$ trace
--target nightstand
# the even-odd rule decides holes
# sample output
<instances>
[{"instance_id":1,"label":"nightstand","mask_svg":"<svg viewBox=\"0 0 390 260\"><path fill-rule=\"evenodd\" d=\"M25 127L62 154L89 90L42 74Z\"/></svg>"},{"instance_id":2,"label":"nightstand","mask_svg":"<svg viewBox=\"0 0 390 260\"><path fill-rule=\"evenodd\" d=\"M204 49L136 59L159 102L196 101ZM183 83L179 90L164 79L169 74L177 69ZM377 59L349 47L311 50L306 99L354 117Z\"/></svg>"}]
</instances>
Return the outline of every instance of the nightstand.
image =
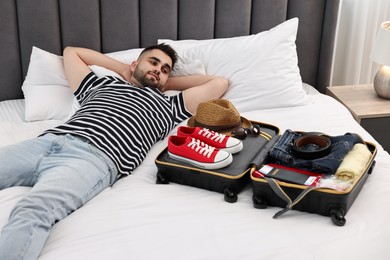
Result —
<instances>
[{"instance_id":1,"label":"nightstand","mask_svg":"<svg viewBox=\"0 0 390 260\"><path fill-rule=\"evenodd\" d=\"M383 146L386 151L390 152L390 136L389 132L390 128L390 100L385 99L378 97L374 90L372 85L349 85L345 86L336 86L328 87L326 93L327 94L333 97L347 107L357 122L363 127Z\"/></svg>"}]
</instances>

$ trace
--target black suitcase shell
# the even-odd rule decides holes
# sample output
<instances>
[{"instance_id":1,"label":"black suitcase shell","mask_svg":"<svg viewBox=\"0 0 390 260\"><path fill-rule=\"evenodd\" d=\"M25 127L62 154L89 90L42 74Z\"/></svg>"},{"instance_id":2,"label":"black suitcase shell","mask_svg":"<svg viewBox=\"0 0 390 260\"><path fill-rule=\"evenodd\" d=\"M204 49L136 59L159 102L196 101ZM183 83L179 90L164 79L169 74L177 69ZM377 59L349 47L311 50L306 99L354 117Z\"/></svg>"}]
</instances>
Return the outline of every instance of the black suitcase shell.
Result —
<instances>
[{"instance_id":1,"label":"black suitcase shell","mask_svg":"<svg viewBox=\"0 0 390 260\"><path fill-rule=\"evenodd\" d=\"M261 131L272 137L267 139L261 136L256 136L248 135L243 141L244 149L240 152L233 155L233 161L229 166L215 170L207 170L199 168L187 163L170 158L166 147L157 157L155 162L158 169L156 183L161 184L167 184L170 182L196 187L218 192L224 194L225 201L230 202L236 202L239 194L245 186L249 185L250 179L250 173L256 163L264 161L267 156L268 151L274 144L279 134L279 129L272 125L260 122L251 121L252 124L259 124Z\"/></svg>"},{"instance_id":2,"label":"black suitcase shell","mask_svg":"<svg viewBox=\"0 0 390 260\"><path fill-rule=\"evenodd\" d=\"M345 191L341 192L330 189L320 189L311 191L305 196L295 205L291 208L293 209L306 212L319 214L325 216L330 216L334 224L342 227L346 222L345 216L363 187L375 164L375 158L377 151L375 146L371 143L366 142L367 145L372 154L371 159L368 164L365 171L358 180L354 181L353 185ZM253 204L255 208L265 209L267 206L286 207L287 203L276 194L269 185L267 180L259 177L255 177L251 174L251 176L253 191ZM279 186L293 201L307 186L278 181ZM251 173L256 170L252 169Z\"/></svg>"}]
</instances>

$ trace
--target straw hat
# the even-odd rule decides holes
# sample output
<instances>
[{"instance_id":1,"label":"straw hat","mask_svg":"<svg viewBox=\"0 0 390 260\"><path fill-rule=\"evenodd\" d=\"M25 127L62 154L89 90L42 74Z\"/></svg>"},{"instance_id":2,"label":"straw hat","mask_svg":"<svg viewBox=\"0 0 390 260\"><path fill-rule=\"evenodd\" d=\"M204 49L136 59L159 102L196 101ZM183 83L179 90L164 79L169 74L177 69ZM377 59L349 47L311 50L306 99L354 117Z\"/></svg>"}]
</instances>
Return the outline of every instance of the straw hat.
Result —
<instances>
[{"instance_id":1,"label":"straw hat","mask_svg":"<svg viewBox=\"0 0 390 260\"><path fill-rule=\"evenodd\" d=\"M250 121L243 117L241 117L238 111L230 101L226 99L216 99L214 100L208 101L200 103L197 109L196 115L192 116L187 122L187 126L192 127L198 126L202 127L218 132L226 134L230 134L230 132L240 126L246 128L250 127L251 125Z\"/></svg>"}]
</instances>

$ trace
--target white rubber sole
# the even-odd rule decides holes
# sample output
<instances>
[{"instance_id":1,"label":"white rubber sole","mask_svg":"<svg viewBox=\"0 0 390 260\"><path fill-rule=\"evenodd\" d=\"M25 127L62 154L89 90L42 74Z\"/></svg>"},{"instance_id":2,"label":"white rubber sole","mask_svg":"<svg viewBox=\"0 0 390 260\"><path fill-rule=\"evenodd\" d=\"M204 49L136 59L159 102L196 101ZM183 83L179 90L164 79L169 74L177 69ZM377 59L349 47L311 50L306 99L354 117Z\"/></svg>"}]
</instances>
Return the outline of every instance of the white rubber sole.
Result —
<instances>
[{"instance_id":1,"label":"white rubber sole","mask_svg":"<svg viewBox=\"0 0 390 260\"><path fill-rule=\"evenodd\" d=\"M233 160L233 158L231 154L223 160L219 162L211 163L204 163L186 158L181 156L176 155L169 152L168 151L168 155L172 158L176 160L183 161L193 165L199 168L206 169L219 169L227 166L231 164Z\"/></svg>"},{"instance_id":2,"label":"white rubber sole","mask_svg":"<svg viewBox=\"0 0 390 260\"><path fill-rule=\"evenodd\" d=\"M226 151L232 154L238 153L238 152L242 151L243 147L243 143L241 142L236 145L231 147L224 148L220 148L220 150Z\"/></svg>"}]
</instances>

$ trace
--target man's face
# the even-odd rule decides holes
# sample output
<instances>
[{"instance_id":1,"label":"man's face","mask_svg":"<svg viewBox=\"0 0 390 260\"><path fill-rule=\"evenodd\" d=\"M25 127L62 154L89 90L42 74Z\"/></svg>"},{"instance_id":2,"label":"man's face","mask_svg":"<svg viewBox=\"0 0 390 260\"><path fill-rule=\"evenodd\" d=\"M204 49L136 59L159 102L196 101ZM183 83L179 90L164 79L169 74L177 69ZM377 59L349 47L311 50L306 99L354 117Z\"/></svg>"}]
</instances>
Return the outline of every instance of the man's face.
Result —
<instances>
[{"instance_id":1,"label":"man's face","mask_svg":"<svg viewBox=\"0 0 390 260\"><path fill-rule=\"evenodd\" d=\"M149 86L150 87L154 87L160 89L164 86L168 78L172 68L172 61L169 56L160 50L154 49L150 51L143 54L138 60L135 65L133 73L133 78L143 87Z\"/></svg>"}]
</instances>

